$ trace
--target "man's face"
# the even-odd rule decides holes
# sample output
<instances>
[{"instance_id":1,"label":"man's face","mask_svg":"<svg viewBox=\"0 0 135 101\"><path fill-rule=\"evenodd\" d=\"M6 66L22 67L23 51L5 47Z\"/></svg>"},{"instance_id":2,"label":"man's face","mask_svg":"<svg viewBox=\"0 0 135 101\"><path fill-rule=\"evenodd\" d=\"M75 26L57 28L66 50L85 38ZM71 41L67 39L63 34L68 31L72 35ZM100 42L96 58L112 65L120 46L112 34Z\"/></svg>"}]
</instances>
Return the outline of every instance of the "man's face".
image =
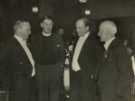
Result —
<instances>
[{"instance_id":1,"label":"man's face","mask_svg":"<svg viewBox=\"0 0 135 101\"><path fill-rule=\"evenodd\" d=\"M50 19L46 19L41 23L41 27L42 27L44 32L49 34L52 33L53 23L54 22Z\"/></svg>"},{"instance_id":2,"label":"man's face","mask_svg":"<svg viewBox=\"0 0 135 101\"><path fill-rule=\"evenodd\" d=\"M89 26L86 26L83 20L78 20L76 23L76 29L78 36L82 36L86 34L89 30Z\"/></svg>"},{"instance_id":3,"label":"man's face","mask_svg":"<svg viewBox=\"0 0 135 101\"><path fill-rule=\"evenodd\" d=\"M31 27L29 22L24 22L20 23L20 26L18 28L18 32L19 36L23 38L25 40L27 40L28 39L30 34L31 34Z\"/></svg>"},{"instance_id":4,"label":"man's face","mask_svg":"<svg viewBox=\"0 0 135 101\"><path fill-rule=\"evenodd\" d=\"M110 39L115 36L115 32L114 34L113 29L114 26L113 26L108 23L103 23L105 24L101 24L99 27L99 29L98 36L99 36L101 41L104 42L108 41Z\"/></svg>"}]
</instances>

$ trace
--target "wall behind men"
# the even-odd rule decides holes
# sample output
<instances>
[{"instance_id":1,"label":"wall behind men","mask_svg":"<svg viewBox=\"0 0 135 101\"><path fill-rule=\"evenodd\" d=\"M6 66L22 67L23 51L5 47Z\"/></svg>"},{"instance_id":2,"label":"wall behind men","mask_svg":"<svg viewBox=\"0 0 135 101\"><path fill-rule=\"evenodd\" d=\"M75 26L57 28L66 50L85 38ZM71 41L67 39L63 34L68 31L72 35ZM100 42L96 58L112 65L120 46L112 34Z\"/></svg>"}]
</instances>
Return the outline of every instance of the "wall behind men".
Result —
<instances>
[{"instance_id":1,"label":"wall behind men","mask_svg":"<svg viewBox=\"0 0 135 101\"><path fill-rule=\"evenodd\" d=\"M5 40L9 38L13 33L12 28L13 24L16 19L25 18L27 18L31 20L33 31L34 29L33 34L35 34L39 32L38 25L37 26L39 20L42 16L47 15L53 16L54 19L56 23L64 28L66 33L67 38L71 39L70 38L72 31L73 33L74 27L74 23L77 18L82 15L84 15L84 11L87 9L89 9L91 11L91 15L88 17L96 20L98 20L108 18L114 18L121 28L121 31L123 31L123 33L128 33L129 29L130 31L134 28L129 26L134 26L135 20L134 18L135 14L135 1L133 0L87 0L89 1L85 4L81 4L77 1L79 0L0 0L0 36L1 34L0 41ZM35 5L39 7L39 11L38 14L36 14L32 13L32 6L34 6ZM134 29L131 33L135 33ZM125 29L126 24L127 26ZM125 34L128 35L130 34Z\"/></svg>"},{"instance_id":2,"label":"wall behind men","mask_svg":"<svg viewBox=\"0 0 135 101\"><path fill-rule=\"evenodd\" d=\"M76 19L80 16L86 15L84 13L85 10L90 10L91 12L91 13L88 17L93 19L96 20L111 18L116 19L116 21L119 25L122 33L128 33L127 31L132 29L132 28L128 26L133 25L133 23L135 23L134 19L135 13L135 1L133 0L88 0L88 2L84 4L82 4L78 2L80 0L39 0L39 7L41 8L39 13L40 17L44 15L52 15L55 19L56 23L64 27L66 31L65 30L66 34L72 35L71 34L74 29L74 23ZM125 30L126 23L128 25ZM127 36L130 34L126 34Z\"/></svg>"},{"instance_id":3,"label":"wall behind men","mask_svg":"<svg viewBox=\"0 0 135 101\"><path fill-rule=\"evenodd\" d=\"M17 19L27 19L32 21L30 22L36 22L35 17L35 16L32 12L32 6L37 4L37 0L0 0L0 33L1 37L0 38L0 42L3 41L4 41L10 38L13 34L13 25Z\"/></svg>"}]
</instances>

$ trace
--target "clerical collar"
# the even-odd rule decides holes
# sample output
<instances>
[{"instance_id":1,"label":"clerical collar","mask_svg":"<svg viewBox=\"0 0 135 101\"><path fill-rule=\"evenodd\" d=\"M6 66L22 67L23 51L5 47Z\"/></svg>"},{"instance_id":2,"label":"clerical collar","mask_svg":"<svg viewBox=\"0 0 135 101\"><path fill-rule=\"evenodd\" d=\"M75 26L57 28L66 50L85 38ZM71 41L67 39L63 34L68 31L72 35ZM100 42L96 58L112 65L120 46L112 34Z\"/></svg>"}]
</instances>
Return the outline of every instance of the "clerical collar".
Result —
<instances>
[{"instance_id":1,"label":"clerical collar","mask_svg":"<svg viewBox=\"0 0 135 101\"><path fill-rule=\"evenodd\" d=\"M116 37L112 37L111 39L105 42L104 46L105 50L108 50L109 47L112 42L115 38Z\"/></svg>"},{"instance_id":2,"label":"clerical collar","mask_svg":"<svg viewBox=\"0 0 135 101\"><path fill-rule=\"evenodd\" d=\"M42 32L42 35L46 37L48 37L52 35L51 33L48 34L44 32Z\"/></svg>"}]
</instances>

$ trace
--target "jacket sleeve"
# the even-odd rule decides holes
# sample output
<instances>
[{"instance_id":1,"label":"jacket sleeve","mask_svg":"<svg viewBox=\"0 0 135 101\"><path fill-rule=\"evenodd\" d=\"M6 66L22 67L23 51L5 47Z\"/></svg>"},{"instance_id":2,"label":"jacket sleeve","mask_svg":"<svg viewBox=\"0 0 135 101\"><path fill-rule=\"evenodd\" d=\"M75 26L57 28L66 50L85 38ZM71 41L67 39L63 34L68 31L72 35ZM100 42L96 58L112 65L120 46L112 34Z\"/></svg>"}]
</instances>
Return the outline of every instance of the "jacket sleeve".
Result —
<instances>
[{"instance_id":1,"label":"jacket sleeve","mask_svg":"<svg viewBox=\"0 0 135 101\"><path fill-rule=\"evenodd\" d=\"M8 83L9 85L8 80L9 82L8 78L9 74L9 70L8 65L10 65L10 58L12 54L11 53L12 49L10 49L10 45L6 44L4 44L0 49L0 81L1 85L0 83L1 88L0 89L7 89L8 87Z\"/></svg>"},{"instance_id":2,"label":"jacket sleeve","mask_svg":"<svg viewBox=\"0 0 135 101\"><path fill-rule=\"evenodd\" d=\"M130 99L131 91L131 85L130 87L131 83L130 85L131 81L131 77L132 79L131 75L132 69L130 64L131 62L130 63L130 58L126 50L126 47L125 47L121 45L118 49L117 52L117 63L119 75L117 87L118 87L117 89L117 93L118 95L126 98L126 99Z\"/></svg>"}]
</instances>

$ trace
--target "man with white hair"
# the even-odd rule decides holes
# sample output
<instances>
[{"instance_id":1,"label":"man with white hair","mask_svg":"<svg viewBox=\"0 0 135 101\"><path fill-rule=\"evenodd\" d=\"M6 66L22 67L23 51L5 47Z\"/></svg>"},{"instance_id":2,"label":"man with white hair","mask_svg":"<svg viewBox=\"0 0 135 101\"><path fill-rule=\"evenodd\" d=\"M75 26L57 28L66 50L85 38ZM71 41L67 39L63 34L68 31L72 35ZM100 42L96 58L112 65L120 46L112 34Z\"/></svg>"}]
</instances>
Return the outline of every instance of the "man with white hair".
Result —
<instances>
[{"instance_id":1,"label":"man with white hair","mask_svg":"<svg viewBox=\"0 0 135 101\"><path fill-rule=\"evenodd\" d=\"M14 25L14 36L4 44L0 51L0 74L5 78L3 82L5 87L7 88L9 92L8 101L35 101L32 99L35 99L34 95L34 88L36 71L35 70L35 61L29 48L27 45L27 41L31 32L31 26L29 22L30 21L23 19L25 20L18 20ZM32 98L33 96L34 98Z\"/></svg>"},{"instance_id":2,"label":"man with white hair","mask_svg":"<svg viewBox=\"0 0 135 101\"><path fill-rule=\"evenodd\" d=\"M114 36L117 34L117 28L116 24L112 21L108 20L106 20L100 23L102 24L99 25L99 29L98 36L99 36L101 41L104 42L104 49L105 49L103 57L102 56L101 61L99 64L99 72L98 70L99 76L98 82L100 94L102 96L100 96L101 101L130 101L131 95L131 87L132 69L130 65L130 59L126 50L126 48L119 39Z\"/></svg>"}]
</instances>

